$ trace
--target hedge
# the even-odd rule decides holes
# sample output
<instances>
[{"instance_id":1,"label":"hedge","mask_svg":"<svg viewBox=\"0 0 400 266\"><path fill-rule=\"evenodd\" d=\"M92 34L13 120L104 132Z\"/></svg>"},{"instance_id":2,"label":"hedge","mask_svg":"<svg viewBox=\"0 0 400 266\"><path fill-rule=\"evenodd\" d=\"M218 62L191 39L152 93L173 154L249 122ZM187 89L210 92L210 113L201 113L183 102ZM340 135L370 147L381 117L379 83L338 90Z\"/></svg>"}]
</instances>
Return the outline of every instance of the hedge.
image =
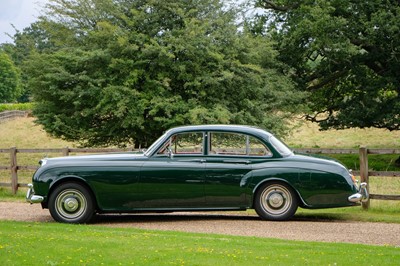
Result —
<instances>
[{"instance_id":1,"label":"hedge","mask_svg":"<svg viewBox=\"0 0 400 266\"><path fill-rule=\"evenodd\" d=\"M14 104L0 104L0 112L7 111L15 110L26 111L32 110L33 108L34 103L16 103Z\"/></svg>"}]
</instances>

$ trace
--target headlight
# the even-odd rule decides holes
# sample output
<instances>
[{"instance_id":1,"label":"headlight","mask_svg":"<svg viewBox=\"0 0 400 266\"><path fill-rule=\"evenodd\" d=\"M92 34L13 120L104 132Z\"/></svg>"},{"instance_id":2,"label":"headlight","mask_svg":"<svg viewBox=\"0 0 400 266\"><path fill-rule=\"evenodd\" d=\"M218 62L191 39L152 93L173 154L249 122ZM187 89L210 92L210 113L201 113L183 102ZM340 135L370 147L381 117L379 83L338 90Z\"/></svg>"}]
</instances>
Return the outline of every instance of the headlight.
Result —
<instances>
[{"instance_id":1,"label":"headlight","mask_svg":"<svg viewBox=\"0 0 400 266\"><path fill-rule=\"evenodd\" d=\"M39 163L42 167L43 166L47 163L47 159L43 159L39 161Z\"/></svg>"}]
</instances>

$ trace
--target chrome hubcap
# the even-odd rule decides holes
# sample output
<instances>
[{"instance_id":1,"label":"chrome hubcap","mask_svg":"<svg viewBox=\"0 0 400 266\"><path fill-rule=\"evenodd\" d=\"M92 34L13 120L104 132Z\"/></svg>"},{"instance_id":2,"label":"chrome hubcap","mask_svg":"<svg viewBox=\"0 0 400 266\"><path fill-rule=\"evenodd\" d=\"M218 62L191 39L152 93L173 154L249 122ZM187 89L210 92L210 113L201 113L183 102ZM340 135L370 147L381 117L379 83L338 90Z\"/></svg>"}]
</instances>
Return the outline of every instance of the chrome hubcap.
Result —
<instances>
[{"instance_id":1,"label":"chrome hubcap","mask_svg":"<svg viewBox=\"0 0 400 266\"><path fill-rule=\"evenodd\" d=\"M275 184L269 186L264 189L261 195L260 200L260 204L264 211L272 215L280 215L286 212L291 208L292 204L292 197L290 191L284 186L279 184Z\"/></svg>"},{"instance_id":2,"label":"chrome hubcap","mask_svg":"<svg viewBox=\"0 0 400 266\"><path fill-rule=\"evenodd\" d=\"M78 209L79 205L79 203L77 199L75 198L69 198L65 200L64 206L65 210L69 212L73 212L77 210L75 209Z\"/></svg>"},{"instance_id":3,"label":"chrome hubcap","mask_svg":"<svg viewBox=\"0 0 400 266\"><path fill-rule=\"evenodd\" d=\"M87 202L86 198L79 190L73 189L68 189L61 191L56 198L56 203L55 208L58 214L64 218L72 220L78 218L86 212L87 206Z\"/></svg>"},{"instance_id":4,"label":"chrome hubcap","mask_svg":"<svg viewBox=\"0 0 400 266\"><path fill-rule=\"evenodd\" d=\"M280 207L284 204L285 200L281 193L272 193L266 200L269 206L276 209Z\"/></svg>"}]
</instances>

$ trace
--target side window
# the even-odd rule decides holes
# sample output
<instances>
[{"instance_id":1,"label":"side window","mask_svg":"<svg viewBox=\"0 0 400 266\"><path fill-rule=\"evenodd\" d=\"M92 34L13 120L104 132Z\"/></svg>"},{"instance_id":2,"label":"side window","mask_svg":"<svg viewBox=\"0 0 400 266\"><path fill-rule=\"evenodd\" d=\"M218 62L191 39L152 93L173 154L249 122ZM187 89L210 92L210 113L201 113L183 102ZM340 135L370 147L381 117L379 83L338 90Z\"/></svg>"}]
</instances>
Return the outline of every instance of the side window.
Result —
<instances>
[{"instance_id":1,"label":"side window","mask_svg":"<svg viewBox=\"0 0 400 266\"><path fill-rule=\"evenodd\" d=\"M210 155L214 154L225 155L247 155L246 148L246 136L242 134L228 133L210 133L209 136L210 141L209 150Z\"/></svg>"},{"instance_id":2,"label":"side window","mask_svg":"<svg viewBox=\"0 0 400 266\"><path fill-rule=\"evenodd\" d=\"M173 135L160 149L156 154L167 154L169 149L171 149L172 153L177 155L181 154L188 155L193 155L191 154L199 155L203 154L203 132L194 132L192 133L185 133Z\"/></svg>"},{"instance_id":3,"label":"side window","mask_svg":"<svg viewBox=\"0 0 400 266\"><path fill-rule=\"evenodd\" d=\"M260 156L271 156L272 154L269 150L261 141L254 137L247 135L243 134L231 133L223 133L215 132L209 134L209 148L208 155L237 155Z\"/></svg>"}]
</instances>

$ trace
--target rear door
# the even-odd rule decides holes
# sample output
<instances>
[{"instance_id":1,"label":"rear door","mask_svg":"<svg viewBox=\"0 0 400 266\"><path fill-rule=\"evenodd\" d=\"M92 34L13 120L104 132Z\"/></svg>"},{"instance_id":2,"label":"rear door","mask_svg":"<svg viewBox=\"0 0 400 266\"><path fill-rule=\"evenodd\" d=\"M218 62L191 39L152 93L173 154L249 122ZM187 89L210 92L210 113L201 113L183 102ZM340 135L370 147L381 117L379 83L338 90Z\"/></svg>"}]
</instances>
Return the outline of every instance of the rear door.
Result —
<instances>
[{"instance_id":1,"label":"rear door","mask_svg":"<svg viewBox=\"0 0 400 266\"><path fill-rule=\"evenodd\" d=\"M216 132L208 132L207 137L207 149L205 187L205 192L207 207L236 208L246 207L246 189L252 174L253 164L260 162L260 158L266 158L272 156L268 148L259 140L255 137L240 133Z\"/></svg>"}]
</instances>

